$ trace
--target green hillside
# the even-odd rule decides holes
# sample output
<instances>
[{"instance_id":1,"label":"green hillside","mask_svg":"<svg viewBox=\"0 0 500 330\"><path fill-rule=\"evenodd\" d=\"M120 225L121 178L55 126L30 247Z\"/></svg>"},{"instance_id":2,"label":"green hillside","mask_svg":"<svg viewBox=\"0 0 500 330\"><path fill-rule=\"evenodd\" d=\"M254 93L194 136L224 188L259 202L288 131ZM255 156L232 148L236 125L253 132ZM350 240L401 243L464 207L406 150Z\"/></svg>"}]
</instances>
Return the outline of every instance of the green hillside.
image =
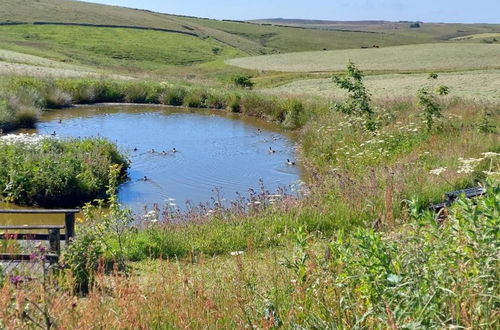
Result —
<instances>
[{"instance_id":1,"label":"green hillside","mask_svg":"<svg viewBox=\"0 0 500 330\"><path fill-rule=\"evenodd\" d=\"M166 32L119 28L115 29L96 27L45 25L6 25L0 27L0 47L53 59L57 61L75 63L96 67L119 68L125 67L138 70L156 70L164 66L173 65L187 65L204 62L213 61L219 58L233 57L241 54L239 51L210 38L205 40L192 36Z\"/></svg>"},{"instance_id":2,"label":"green hillside","mask_svg":"<svg viewBox=\"0 0 500 330\"><path fill-rule=\"evenodd\" d=\"M375 45L386 46L422 43L440 41L471 34L494 32L500 31L500 25L430 24L424 24L420 29L409 29L407 23L346 22L300 21L296 25L287 21L277 23L296 26L292 27L274 26L274 21L263 21L259 24L248 22L222 21L156 13L148 11L69 0L2 0L0 11L0 23L22 22L27 23L42 22L120 26L161 29L182 34L190 34L202 39L210 38L249 55L303 51L344 49ZM339 30L352 30L368 32L337 31Z\"/></svg>"}]
</instances>

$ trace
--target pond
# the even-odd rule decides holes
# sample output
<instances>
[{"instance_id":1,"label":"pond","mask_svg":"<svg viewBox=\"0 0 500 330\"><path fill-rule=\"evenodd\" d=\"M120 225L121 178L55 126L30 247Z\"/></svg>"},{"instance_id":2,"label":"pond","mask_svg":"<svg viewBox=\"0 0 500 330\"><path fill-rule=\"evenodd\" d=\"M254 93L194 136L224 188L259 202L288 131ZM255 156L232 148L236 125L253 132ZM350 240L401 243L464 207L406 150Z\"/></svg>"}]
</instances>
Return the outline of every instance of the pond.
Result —
<instances>
[{"instance_id":1,"label":"pond","mask_svg":"<svg viewBox=\"0 0 500 330\"><path fill-rule=\"evenodd\" d=\"M188 200L194 205L209 202L219 192L224 200L234 200L239 194L247 196L250 188L258 190L262 181L266 189L273 192L283 187L289 187L297 183L301 176L300 166L292 166L287 163L287 159L294 161L295 157L293 138L282 131L275 125L257 119L219 111L201 110L191 110L176 108L149 106L121 106L82 107L46 112L37 126L37 132L41 134L55 134L59 137L104 137L116 143L131 161L128 181L119 187L119 198L121 203L137 212L142 212L145 206L150 208L154 205L178 207L184 209Z\"/></svg>"}]
</instances>

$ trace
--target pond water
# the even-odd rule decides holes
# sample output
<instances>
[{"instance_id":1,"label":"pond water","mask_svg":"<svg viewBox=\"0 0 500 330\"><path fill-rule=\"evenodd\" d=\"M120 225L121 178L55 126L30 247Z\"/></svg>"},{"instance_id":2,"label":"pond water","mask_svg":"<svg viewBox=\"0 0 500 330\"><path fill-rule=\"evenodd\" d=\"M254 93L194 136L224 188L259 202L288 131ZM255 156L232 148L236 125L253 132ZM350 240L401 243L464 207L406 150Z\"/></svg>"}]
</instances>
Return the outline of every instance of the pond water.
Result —
<instances>
[{"instance_id":1,"label":"pond water","mask_svg":"<svg viewBox=\"0 0 500 330\"><path fill-rule=\"evenodd\" d=\"M104 106L75 108L46 112L37 127L37 132L41 134L50 134L55 132L57 137L104 137L116 143L119 147L130 159L129 180L119 187L119 198L121 203L138 212L156 203L160 206L170 205L184 209L186 200L195 204L209 202L215 195L214 189L218 189L225 200L234 200L238 194L247 195L249 188L259 189L261 179L267 190L272 192L282 187L290 187L300 179L301 171L300 166L291 166L287 164L287 159L295 160L293 139L274 125L266 122L238 115L219 112L148 106ZM275 151L269 153L269 148Z\"/></svg>"}]
</instances>

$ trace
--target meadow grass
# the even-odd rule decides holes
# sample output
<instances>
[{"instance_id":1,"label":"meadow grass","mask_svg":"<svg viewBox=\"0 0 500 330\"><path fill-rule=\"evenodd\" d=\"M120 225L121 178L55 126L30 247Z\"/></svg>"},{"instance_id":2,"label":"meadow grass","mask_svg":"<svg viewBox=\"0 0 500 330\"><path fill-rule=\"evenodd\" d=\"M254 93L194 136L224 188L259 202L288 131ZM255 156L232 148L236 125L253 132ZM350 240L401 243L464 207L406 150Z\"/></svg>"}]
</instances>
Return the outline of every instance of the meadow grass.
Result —
<instances>
[{"instance_id":1,"label":"meadow grass","mask_svg":"<svg viewBox=\"0 0 500 330\"><path fill-rule=\"evenodd\" d=\"M495 69L499 67L497 56L500 50L500 45L447 43L437 43L435 44L423 44L378 48L343 50L319 52L307 52L284 54L232 59L227 61L228 64L250 69L257 69L265 71L302 72L328 72L341 71L349 60L354 61L363 71L380 72L451 71L462 71L474 69Z\"/></svg>"},{"instance_id":2,"label":"meadow grass","mask_svg":"<svg viewBox=\"0 0 500 330\"><path fill-rule=\"evenodd\" d=\"M362 328L402 327L425 328L460 327L494 329L498 319L498 252L497 235L500 195L497 187L490 186L487 194L475 203L461 199L450 211L448 218L441 224L436 224L433 214L414 211L406 223L394 229L380 232L367 228L350 231L337 230L326 240L317 240L322 234L310 235L302 227L294 231L292 240L281 248L263 251L255 249L214 257L199 255L187 260L165 259L132 264L133 270L127 278L115 271L107 274L102 262L95 276L95 284L84 299L72 292L71 274L57 273L51 278L33 277L29 280L21 273L6 280L1 289L1 322L4 327L30 327L47 323L54 327L85 328L248 328ZM38 252L34 256L34 265L44 255ZM26 317L19 317L19 307Z\"/></svg>"},{"instance_id":3,"label":"meadow grass","mask_svg":"<svg viewBox=\"0 0 500 330\"><path fill-rule=\"evenodd\" d=\"M500 102L500 70L488 70L486 71L472 71L452 73L441 73L439 76L439 83L450 87L450 97L455 97L486 102L490 101L496 103ZM428 74L381 74L379 75L370 75L365 78L365 83L374 98L378 99L403 98L413 97L417 94L417 90L428 82ZM312 96L319 96L330 99L339 99L345 97L345 92L334 85L330 77L326 78L297 80L260 91L276 95L308 98Z\"/></svg>"}]
</instances>

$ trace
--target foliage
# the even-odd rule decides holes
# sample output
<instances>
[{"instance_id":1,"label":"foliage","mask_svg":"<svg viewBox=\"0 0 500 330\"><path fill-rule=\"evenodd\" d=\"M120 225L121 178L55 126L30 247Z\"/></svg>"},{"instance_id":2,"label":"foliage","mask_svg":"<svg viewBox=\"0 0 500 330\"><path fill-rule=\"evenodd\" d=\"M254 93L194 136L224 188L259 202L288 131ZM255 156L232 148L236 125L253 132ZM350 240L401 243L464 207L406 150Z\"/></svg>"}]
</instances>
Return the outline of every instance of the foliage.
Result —
<instances>
[{"instance_id":1,"label":"foliage","mask_svg":"<svg viewBox=\"0 0 500 330\"><path fill-rule=\"evenodd\" d=\"M25 205L56 206L69 206L84 202L100 196L105 196L108 179L108 167L112 164L119 164L123 166L122 180L126 177L127 161L119 152L115 145L103 139L79 139L61 140L50 137L37 138L27 135L21 135L11 143L8 135L0 139L0 189L3 200Z\"/></svg>"},{"instance_id":2,"label":"foliage","mask_svg":"<svg viewBox=\"0 0 500 330\"><path fill-rule=\"evenodd\" d=\"M353 62L349 61L347 65L347 73L343 76L333 76L333 82L339 87L348 91L348 96L346 101L342 103L338 103L335 105L335 109L345 114L365 118L365 128L370 131L375 131L377 127L373 117L375 113L370 103L370 95L363 83L363 73L357 68Z\"/></svg>"},{"instance_id":3,"label":"foliage","mask_svg":"<svg viewBox=\"0 0 500 330\"><path fill-rule=\"evenodd\" d=\"M64 254L64 260L71 269L75 283L76 288L79 292L86 293L92 288L99 262L104 262L102 258L106 257L108 261L116 264L119 270L127 274L126 258L128 242L127 238L130 231L130 226L132 222L132 218L129 211L122 208L117 199L117 189L120 179L122 170L120 165L112 165L109 169L109 180L107 194L109 197L106 201L102 200L96 200L94 204L88 202L83 209L84 219L82 224L78 227L78 231L76 237L68 247ZM115 242L116 246L109 243Z\"/></svg>"},{"instance_id":4,"label":"foliage","mask_svg":"<svg viewBox=\"0 0 500 330\"><path fill-rule=\"evenodd\" d=\"M494 123L492 119L492 115L489 111L483 110L483 114L477 125L479 132L484 133L495 133L496 131L496 126Z\"/></svg>"},{"instance_id":5,"label":"foliage","mask_svg":"<svg viewBox=\"0 0 500 330\"><path fill-rule=\"evenodd\" d=\"M232 81L235 86L238 87L247 88L251 89L254 85L254 84L251 79L251 76L243 75L236 75L232 77Z\"/></svg>"},{"instance_id":6,"label":"foliage","mask_svg":"<svg viewBox=\"0 0 500 330\"><path fill-rule=\"evenodd\" d=\"M447 95L449 92L449 87L441 85L442 86L438 86L435 93L432 90L432 86L428 86L420 88L417 93L417 97L419 105L423 108L423 112L422 117L428 131L432 130L435 120L442 117L442 107L438 101L436 94L441 95ZM434 80L438 79L438 75L435 73L430 73L428 78Z\"/></svg>"}]
</instances>

